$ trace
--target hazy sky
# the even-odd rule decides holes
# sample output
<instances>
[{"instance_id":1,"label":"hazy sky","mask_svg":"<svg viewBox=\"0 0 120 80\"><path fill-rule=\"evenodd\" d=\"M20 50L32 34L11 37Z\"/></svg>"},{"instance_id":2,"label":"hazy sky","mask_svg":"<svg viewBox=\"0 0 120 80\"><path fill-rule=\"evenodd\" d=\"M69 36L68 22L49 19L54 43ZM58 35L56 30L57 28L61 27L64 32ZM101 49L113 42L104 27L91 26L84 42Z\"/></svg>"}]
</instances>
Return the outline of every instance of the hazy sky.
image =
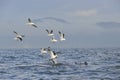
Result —
<instances>
[{"instance_id":1,"label":"hazy sky","mask_svg":"<svg viewBox=\"0 0 120 80\"><path fill-rule=\"evenodd\" d=\"M50 46L59 48L63 47L63 48L67 47L68 48L89 48L110 47L120 47L120 0L0 0L0 48L38 48ZM58 31L65 33L66 41L62 42L59 42L54 44L50 42L50 38L48 37L46 32L45 29L53 29L55 35L57 39L59 39L58 35ZM18 33L26 35L23 41L24 42L15 41L14 39L15 35L13 32L13 30L17 31ZM37 30L37 28L33 28L27 25L26 26L27 20L27 18L30 18L39 26Z\"/></svg>"}]
</instances>

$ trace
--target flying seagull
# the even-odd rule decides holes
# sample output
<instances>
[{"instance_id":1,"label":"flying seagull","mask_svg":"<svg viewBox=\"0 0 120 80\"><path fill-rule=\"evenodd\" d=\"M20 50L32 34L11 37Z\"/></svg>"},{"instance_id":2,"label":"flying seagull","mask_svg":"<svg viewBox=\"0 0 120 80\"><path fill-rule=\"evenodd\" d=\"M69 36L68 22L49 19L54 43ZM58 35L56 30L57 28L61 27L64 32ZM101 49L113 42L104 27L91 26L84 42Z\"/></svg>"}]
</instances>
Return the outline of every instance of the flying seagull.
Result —
<instances>
[{"instance_id":1,"label":"flying seagull","mask_svg":"<svg viewBox=\"0 0 120 80\"><path fill-rule=\"evenodd\" d=\"M60 41L62 41L67 40L65 38L65 34L60 32L59 30L58 32L60 36Z\"/></svg>"},{"instance_id":2,"label":"flying seagull","mask_svg":"<svg viewBox=\"0 0 120 80\"><path fill-rule=\"evenodd\" d=\"M57 64L56 58L58 57L55 51L50 50L50 48L48 48L48 52L50 55L50 59L48 60L50 60L54 63L52 64Z\"/></svg>"},{"instance_id":3,"label":"flying seagull","mask_svg":"<svg viewBox=\"0 0 120 80\"><path fill-rule=\"evenodd\" d=\"M49 31L47 28L46 30L48 34L48 36L53 36L54 34L53 35L53 30Z\"/></svg>"},{"instance_id":4,"label":"flying seagull","mask_svg":"<svg viewBox=\"0 0 120 80\"><path fill-rule=\"evenodd\" d=\"M17 31L13 31L16 35L17 36L13 39L22 41L23 39L22 38L26 36L22 35L21 35L16 32Z\"/></svg>"},{"instance_id":5,"label":"flying seagull","mask_svg":"<svg viewBox=\"0 0 120 80\"><path fill-rule=\"evenodd\" d=\"M32 22L30 18L28 18L28 23L27 24L36 28L38 27L36 26L35 23Z\"/></svg>"}]
</instances>

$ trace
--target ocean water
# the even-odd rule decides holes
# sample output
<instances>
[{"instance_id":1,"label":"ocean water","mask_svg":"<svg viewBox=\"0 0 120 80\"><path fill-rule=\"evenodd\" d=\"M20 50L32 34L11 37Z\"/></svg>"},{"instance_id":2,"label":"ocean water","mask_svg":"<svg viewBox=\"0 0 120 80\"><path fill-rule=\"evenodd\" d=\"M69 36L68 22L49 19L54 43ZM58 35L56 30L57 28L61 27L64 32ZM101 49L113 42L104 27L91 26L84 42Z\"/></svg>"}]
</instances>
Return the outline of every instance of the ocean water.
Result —
<instances>
[{"instance_id":1,"label":"ocean water","mask_svg":"<svg viewBox=\"0 0 120 80\"><path fill-rule=\"evenodd\" d=\"M45 54L41 54L39 49L0 49L0 80L120 80L120 48L99 48L87 49L81 48L83 49L76 48L73 48L69 49L52 49L55 50L57 53L58 51L58 56L57 60L58 64L57 65L53 65L49 60L49 55ZM84 65L83 63L87 61L88 65Z\"/></svg>"}]
</instances>

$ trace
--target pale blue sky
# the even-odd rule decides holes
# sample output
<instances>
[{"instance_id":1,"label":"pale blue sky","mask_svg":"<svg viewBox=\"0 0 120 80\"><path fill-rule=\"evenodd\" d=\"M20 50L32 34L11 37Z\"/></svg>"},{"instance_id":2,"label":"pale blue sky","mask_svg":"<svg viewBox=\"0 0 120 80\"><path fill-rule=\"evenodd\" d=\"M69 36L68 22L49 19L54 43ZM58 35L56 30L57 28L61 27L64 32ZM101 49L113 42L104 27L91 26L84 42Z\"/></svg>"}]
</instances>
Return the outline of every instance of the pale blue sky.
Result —
<instances>
[{"instance_id":1,"label":"pale blue sky","mask_svg":"<svg viewBox=\"0 0 120 80\"><path fill-rule=\"evenodd\" d=\"M75 48L73 47L82 48L89 48L110 47L120 47L120 0L0 0L0 48L38 48L50 46L60 48L60 47ZM58 39L58 33L57 33L59 30L65 33L66 41L53 44L50 42L46 32L45 33L45 29L53 29ZM13 39L15 36L13 32L13 30L17 31L19 33L26 35L22 43L18 42ZM26 25L27 19L27 18L31 18L34 22L34 20L38 20L36 24L40 26L38 29L35 29ZM58 19L58 20L49 19L41 21L39 21L39 20L47 17L54 18ZM59 21L60 20L59 19L67 22L69 22L67 24Z\"/></svg>"}]
</instances>

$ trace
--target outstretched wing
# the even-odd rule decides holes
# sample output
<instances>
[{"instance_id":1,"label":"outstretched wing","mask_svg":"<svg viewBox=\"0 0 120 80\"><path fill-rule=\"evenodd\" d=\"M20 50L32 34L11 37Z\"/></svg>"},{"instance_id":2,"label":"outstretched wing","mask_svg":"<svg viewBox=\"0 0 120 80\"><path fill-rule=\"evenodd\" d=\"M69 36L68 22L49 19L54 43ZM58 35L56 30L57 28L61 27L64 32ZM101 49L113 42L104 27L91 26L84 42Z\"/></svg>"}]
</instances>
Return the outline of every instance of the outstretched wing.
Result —
<instances>
[{"instance_id":1,"label":"outstretched wing","mask_svg":"<svg viewBox=\"0 0 120 80\"><path fill-rule=\"evenodd\" d=\"M20 37L18 37L20 41L24 40Z\"/></svg>"},{"instance_id":2,"label":"outstretched wing","mask_svg":"<svg viewBox=\"0 0 120 80\"><path fill-rule=\"evenodd\" d=\"M37 26L33 24L32 26L36 28L37 28Z\"/></svg>"},{"instance_id":3,"label":"outstretched wing","mask_svg":"<svg viewBox=\"0 0 120 80\"><path fill-rule=\"evenodd\" d=\"M65 36L65 34L63 34L63 39Z\"/></svg>"},{"instance_id":4,"label":"outstretched wing","mask_svg":"<svg viewBox=\"0 0 120 80\"><path fill-rule=\"evenodd\" d=\"M15 31L13 31L14 33L18 35L19 34Z\"/></svg>"},{"instance_id":5,"label":"outstretched wing","mask_svg":"<svg viewBox=\"0 0 120 80\"><path fill-rule=\"evenodd\" d=\"M52 35L53 31L52 29L50 33L51 33Z\"/></svg>"},{"instance_id":6,"label":"outstretched wing","mask_svg":"<svg viewBox=\"0 0 120 80\"><path fill-rule=\"evenodd\" d=\"M54 50L53 53L55 55L57 55Z\"/></svg>"},{"instance_id":7,"label":"outstretched wing","mask_svg":"<svg viewBox=\"0 0 120 80\"><path fill-rule=\"evenodd\" d=\"M61 36L61 32L59 31L58 32Z\"/></svg>"},{"instance_id":8,"label":"outstretched wing","mask_svg":"<svg viewBox=\"0 0 120 80\"><path fill-rule=\"evenodd\" d=\"M32 22L30 18L28 18L28 22Z\"/></svg>"},{"instance_id":9,"label":"outstretched wing","mask_svg":"<svg viewBox=\"0 0 120 80\"><path fill-rule=\"evenodd\" d=\"M49 30L47 28L46 30L49 35Z\"/></svg>"}]
</instances>

